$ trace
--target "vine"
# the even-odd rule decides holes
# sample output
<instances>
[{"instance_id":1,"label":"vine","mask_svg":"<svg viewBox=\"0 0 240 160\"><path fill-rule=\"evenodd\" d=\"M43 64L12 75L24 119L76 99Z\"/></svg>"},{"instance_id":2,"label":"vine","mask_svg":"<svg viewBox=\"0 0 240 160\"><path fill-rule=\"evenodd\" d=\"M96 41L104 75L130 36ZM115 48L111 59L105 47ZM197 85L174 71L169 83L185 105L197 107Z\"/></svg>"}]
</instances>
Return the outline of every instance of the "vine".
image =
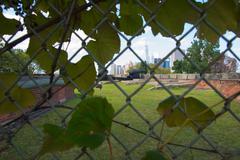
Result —
<instances>
[{"instance_id":1,"label":"vine","mask_svg":"<svg viewBox=\"0 0 240 160\"><path fill-rule=\"evenodd\" d=\"M30 39L27 53L31 58L35 59L42 69L49 74L58 70L67 85L70 77L76 83L81 91L86 91L95 83L96 75L96 69L94 63L97 60L99 67L107 64L120 50L120 38L119 33L123 33L130 36L137 36L144 33L144 26L150 26L154 35L161 34L167 37L173 37L182 34L185 23L196 25L197 33L198 38L205 39L214 43L218 41L219 37L227 31L233 31L238 37L240 34L240 18L239 1L235 0L218 0L215 4L210 0L205 3L196 2L195 0L168 0L164 1L154 0L150 1L144 0L121 0L117 2L109 0L94 0L90 1L80 0L75 0L75 5L72 6L72 1L66 0L40 0L42 1L26 0L21 1L13 0L0 2L1 7L0 20L1 24L0 29L0 36L12 35L25 29L28 33L21 37L6 44L0 50L0 55L27 39ZM108 137L111 131L114 110L105 98L91 96L81 101L76 107L66 128L50 124L44 125L44 132L45 136L43 145L41 150L39 156L49 152L64 151L76 146L94 149L101 145ZM172 96L160 103L157 109L161 116L164 116L166 124L170 127L184 127L188 126L192 127L195 131L199 132L209 125L214 118L214 113L210 108L200 101L192 97L182 98L176 101L179 96ZM16 101L23 107L33 106L36 102L33 96L29 91L18 86L12 87L18 80L17 76L13 73L1 73L0 76L0 97L1 101L0 106L0 114L12 113L18 111L14 105ZM58 43L70 42L74 31L80 29L92 39L89 42L83 41L82 45L90 54L83 57L77 62L73 63L69 61L68 53L60 47L56 48L54 45ZM160 150L147 152L143 160L168 159ZM22 18L23 22L13 19L9 19L4 16L4 11L10 8L14 9L16 15ZM212 31L212 26L216 26L218 34ZM58 11L55 10L51 5L56 7ZM200 23L198 19L204 19ZM76 87L70 84L74 88Z\"/></svg>"}]
</instances>

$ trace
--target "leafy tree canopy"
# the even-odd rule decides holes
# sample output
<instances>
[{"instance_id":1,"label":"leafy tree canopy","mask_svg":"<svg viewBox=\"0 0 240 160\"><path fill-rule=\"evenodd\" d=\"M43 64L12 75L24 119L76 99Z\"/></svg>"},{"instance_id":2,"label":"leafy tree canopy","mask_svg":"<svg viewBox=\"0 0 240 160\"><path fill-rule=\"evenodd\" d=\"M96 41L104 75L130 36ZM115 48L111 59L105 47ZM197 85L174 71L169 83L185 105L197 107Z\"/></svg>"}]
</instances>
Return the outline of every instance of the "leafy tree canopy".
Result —
<instances>
[{"instance_id":1,"label":"leafy tree canopy","mask_svg":"<svg viewBox=\"0 0 240 160\"><path fill-rule=\"evenodd\" d=\"M5 52L4 54L0 55L0 71L1 73L12 72L19 73L23 72L25 66L26 66L30 59L29 55L26 54L23 50L19 49L12 49L10 53L10 51ZM41 70L39 66L36 62L31 62L28 66L26 72L24 73L28 73L31 74L40 72Z\"/></svg>"},{"instance_id":2,"label":"leafy tree canopy","mask_svg":"<svg viewBox=\"0 0 240 160\"><path fill-rule=\"evenodd\" d=\"M157 74L166 74L171 73L170 69L166 68L161 68L163 67L159 66L155 68L156 64L154 64L151 63L147 65L151 68L154 68L154 73ZM145 73L150 73L150 69L146 67L145 63L140 62L138 63L137 63L128 69L128 73L129 72L134 69L144 70L147 72Z\"/></svg>"},{"instance_id":3,"label":"leafy tree canopy","mask_svg":"<svg viewBox=\"0 0 240 160\"><path fill-rule=\"evenodd\" d=\"M186 54L187 57L183 57L185 58L182 60L176 60L172 69L177 73L198 73L202 71L207 68L208 65L220 55L219 45L218 43L214 44L206 40L194 40L192 43L191 47L188 48ZM191 60L196 66L190 63L192 62L188 61ZM211 70L207 70L206 72L211 72Z\"/></svg>"}]
</instances>

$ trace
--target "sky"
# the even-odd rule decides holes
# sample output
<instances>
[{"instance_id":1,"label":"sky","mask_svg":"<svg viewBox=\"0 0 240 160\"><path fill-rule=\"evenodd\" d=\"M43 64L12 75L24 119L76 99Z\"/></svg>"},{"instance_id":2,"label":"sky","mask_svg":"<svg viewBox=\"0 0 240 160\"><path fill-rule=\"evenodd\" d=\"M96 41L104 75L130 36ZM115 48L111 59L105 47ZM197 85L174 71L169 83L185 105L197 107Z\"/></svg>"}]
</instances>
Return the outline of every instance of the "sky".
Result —
<instances>
[{"instance_id":1,"label":"sky","mask_svg":"<svg viewBox=\"0 0 240 160\"><path fill-rule=\"evenodd\" d=\"M170 38L164 37L159 34L155 36L152 33L150 27L146 27L144 33L136 37L132 41L131 46L134 51L144 60L146 60L145 47L147 44L148 48L148 52L150 56L157 58L162 58L167 55L170 51L174 49L176 45L175 41ZM134 54L129 50L127 50L113 63L123 65L129 63L130 61L134 62L140 62ZM76 35L72 35L70 44L67 49L70 58L81 46L81 42ZM181 44L180 48L184 50L191 46L191 42L197 37L195 37L196 29L192 30L186 37L181 40ZM239 58L240 56L240 40L238 37L233 43L232 50L236 53ZM8 18L13 18L19 20L19 17L15 15L13 11L9 10L4 12L4 16ZM28 48L29 39L26 40L13 48L19 48L25 50ZM227 47L227 43L220 37L220 51L224 51ZM179 39L186 32L191 29L192 25L186 23L182 35L176 37ZM73 62L77 62L82 56L88 54L82 50L73 60ZM120 36L121 42L121 48L120 53L127 45L126 41ZM26 30L22 30L24 31L18 33L12 40L16 39L20 37L25 34L26 34ZM231 39L235 34L231 32L227 32L224 36L228 39ZM83 31L77 30L77 34L83 38L87 37L86 36ZM227 53L228 56L233 57L228 51ZM10 36L5 36L3 37L7 38ZM64 47L68 46L65 43Z\"/></svg>"}]
</instances>

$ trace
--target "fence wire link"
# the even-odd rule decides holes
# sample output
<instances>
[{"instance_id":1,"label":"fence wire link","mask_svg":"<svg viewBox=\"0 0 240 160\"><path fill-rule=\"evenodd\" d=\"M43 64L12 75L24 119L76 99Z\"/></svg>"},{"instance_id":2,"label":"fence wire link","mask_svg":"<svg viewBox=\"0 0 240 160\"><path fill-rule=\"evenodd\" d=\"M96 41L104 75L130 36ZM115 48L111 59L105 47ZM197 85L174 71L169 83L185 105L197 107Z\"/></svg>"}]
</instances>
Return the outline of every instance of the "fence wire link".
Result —
<instances>
[{"instance_id":1,"label":"fence wire link","mask_svg":"<svg viewBox=\"0 0 240 160\"><path fill-rule=\"evenodd\" d=\"M58 15L57 22L51 31L43 38L40 33L41 26L36 29L29 27L30 33L21 37L24 39L34 36L38 39L40 46L26 64L21 64L21 60L16 56L10 48L6 48L4 53L0 53L0 56L6 52L10 52L13 58L22 65L23 69L11 87L7 88L0 88L7 93L1 103L8 98L21 113L7 122L0 123L0 157L10 150L9 154L16 154L19 159L36 159L35 155L29 155L32 151L24 150L24 146L16 141L16 137L19 137L26 127L30 127L33 132L41 139L37 145L41 146L43 137L42 128L38 125L36 125L36 121L41 121L42 117L50 112L56 114L62 126L66 126L66 123L73 112L75 108L64 108L67 110L64 114L59 111L60 107L51 101L51 97L58 93L66 86L71 84L81 92L80 99L84 99L106 76L109 82L117 89L124 98L122 105L116 108L113 123L113 128L124 128L130 133L140 137L129 146L129 142L124 141L123 137L113 130L110 136L116 148L120 148L123 152L118 154L119 159L134 160L140 151L141 152L140 148L150 141L154 141L157 145L155 146L164 148L172 159L184 159L184 154L193 154L193 152L198 152L203 155L211 154L218 159L228 159L230 153L223 151L213 137L209 136L206 132L207 128L202 130L198 123L191 121L199 131L189 142L179 143L172 141L167 141L168 137L163 136L166 129L168 131L164 121L164 116L154 120L150 120L138 107L142 104L133 103L133 99L140 93L149 82L153 81L157 83L169 96L173 96L177 102L173 109L177 107L183 97L190 95L188 94L194 90L199 83L204 82L217 94L220 100L214 105L221 105L221 110L215 115L214 119L217 120L227 113L240 126L240 114L231 107L231 103L240 95L240 91L231 96L227 97L205 77L208 69L218 61L218 57L205 68L202 69L192 60L186 55L182 48L181 42L202 23L203 23L213 32L226 42L227 45L225 50L219 56L220 59L222 55L230 54L240 63L239 54L232 49L232 43L238 39L236 35L230 39L220 33L218 27L213 25L207 18L207 14L206 10L202 10L190 0L187 0L192 9L201 15L197 21L183 34L179 38L173 34L159 21L156 18L158 12L165 1L161 1L153 11L139 0L133 0L150 16L145 21L143 26L132 36L126 36L110 21L108 16L113 8L117 6L119 2L112 0L107 10L103 10L98 5L98 1L89 0L82 8L88 9L88 7L94 8L101 17L94 29L84 38L79 32L69 27L69 22L73 12L76 0L72 0L71 5L63 12L58 9L51 1L47 1L50 8ZM200 77L177 98L171 88L155 75L155 70L176 51L179 51L198 71ZM154 67L150 67L140 55L132 46L138 34L145 30L148 25L154 22L159 29L167 33L170 39L175 43L175 47L168 53L164 53L165 55ZM130 93L126 90L107 73L111 65L124 55L128 50L133 55L150 70L150 73L137 88ZM110 61L105 65L100 62L97 57L86 48L87 41L90 41L92 35L100 29L106 22L121 38L127 45ZM73 78L66 72L63 77L57 76L53 73L57 65L62 69L66 68L73 59L81 55L83 51L92 57L95 63L100 69L102 73L96 79L95 83L90 86L86 91L82 91L80 87L75 83ZM11 96L12 89L17 86L18 82L27 75L30 81L40 90L43 97L41 101L30 110L25 110L22 105ZM49 75L50 79L48 87L42 87L32 74L28 72L28 67L38 56L42 49L46 50L49 57L52 61L52 70ZM68 59L65 64L58 62L60 51L65 48L64 40L69 29L81 45L77 49ZM83 147L75 151L72 159L76 160L83 159L88 159L93 160L106 158ZM60 27L64 27L60 42L56 46L58 50L56 55L50 52L49 46L44 45L54 34ZM138 118L145 130L140 128L135 124L119 120L118 117L130 111ZM7 47L12 42L17 33L15 33L9 37L3 36L0 37ZM69 81L57 90L52 90L59 79L64 77ZM59 160L64 159L60 154L53 154L48 158ZM43 103L48 105L43 109L39 108ZM21 45L20 41L13 44L12 46ZM218 3L217 0L213 0L211 5ZM73 42L69 41L65 50L67 50L68 46ZM198 157L193 157L189 156L189 159L198 159ZM26 27L24 23L18 29ZM0 80L1 86L5 86L2 80ZM197 143L205 143L198 147ZM80 77L81 73L75 77ZM182 111L187 117L186 113Z\"/></svg>"}]
</instances>

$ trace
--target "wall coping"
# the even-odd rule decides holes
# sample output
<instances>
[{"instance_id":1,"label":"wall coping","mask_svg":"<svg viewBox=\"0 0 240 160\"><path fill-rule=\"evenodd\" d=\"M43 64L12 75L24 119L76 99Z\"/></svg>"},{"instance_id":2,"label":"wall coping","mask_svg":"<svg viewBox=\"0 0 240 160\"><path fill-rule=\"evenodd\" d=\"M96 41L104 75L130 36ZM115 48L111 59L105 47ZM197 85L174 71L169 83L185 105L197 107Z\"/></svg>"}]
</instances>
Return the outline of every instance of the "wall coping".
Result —
<instances>
[{"instance_id":1,"label":"wall coping","mask_svg":"<svg viewBox=\"0 0 240 160\"><path fill-rule=\"evenodd\" d=\"M218 73L214 74L206 74L202 75L205 76L203 77L209 80L230 80L239 81L240 79L240 73ZM168 79L185 80L198 80L200 78L200 74L155 74L156 77L160 79ZM145 77L147 77L150 75L145 75Z\"/></svg>"}]
</instances>

